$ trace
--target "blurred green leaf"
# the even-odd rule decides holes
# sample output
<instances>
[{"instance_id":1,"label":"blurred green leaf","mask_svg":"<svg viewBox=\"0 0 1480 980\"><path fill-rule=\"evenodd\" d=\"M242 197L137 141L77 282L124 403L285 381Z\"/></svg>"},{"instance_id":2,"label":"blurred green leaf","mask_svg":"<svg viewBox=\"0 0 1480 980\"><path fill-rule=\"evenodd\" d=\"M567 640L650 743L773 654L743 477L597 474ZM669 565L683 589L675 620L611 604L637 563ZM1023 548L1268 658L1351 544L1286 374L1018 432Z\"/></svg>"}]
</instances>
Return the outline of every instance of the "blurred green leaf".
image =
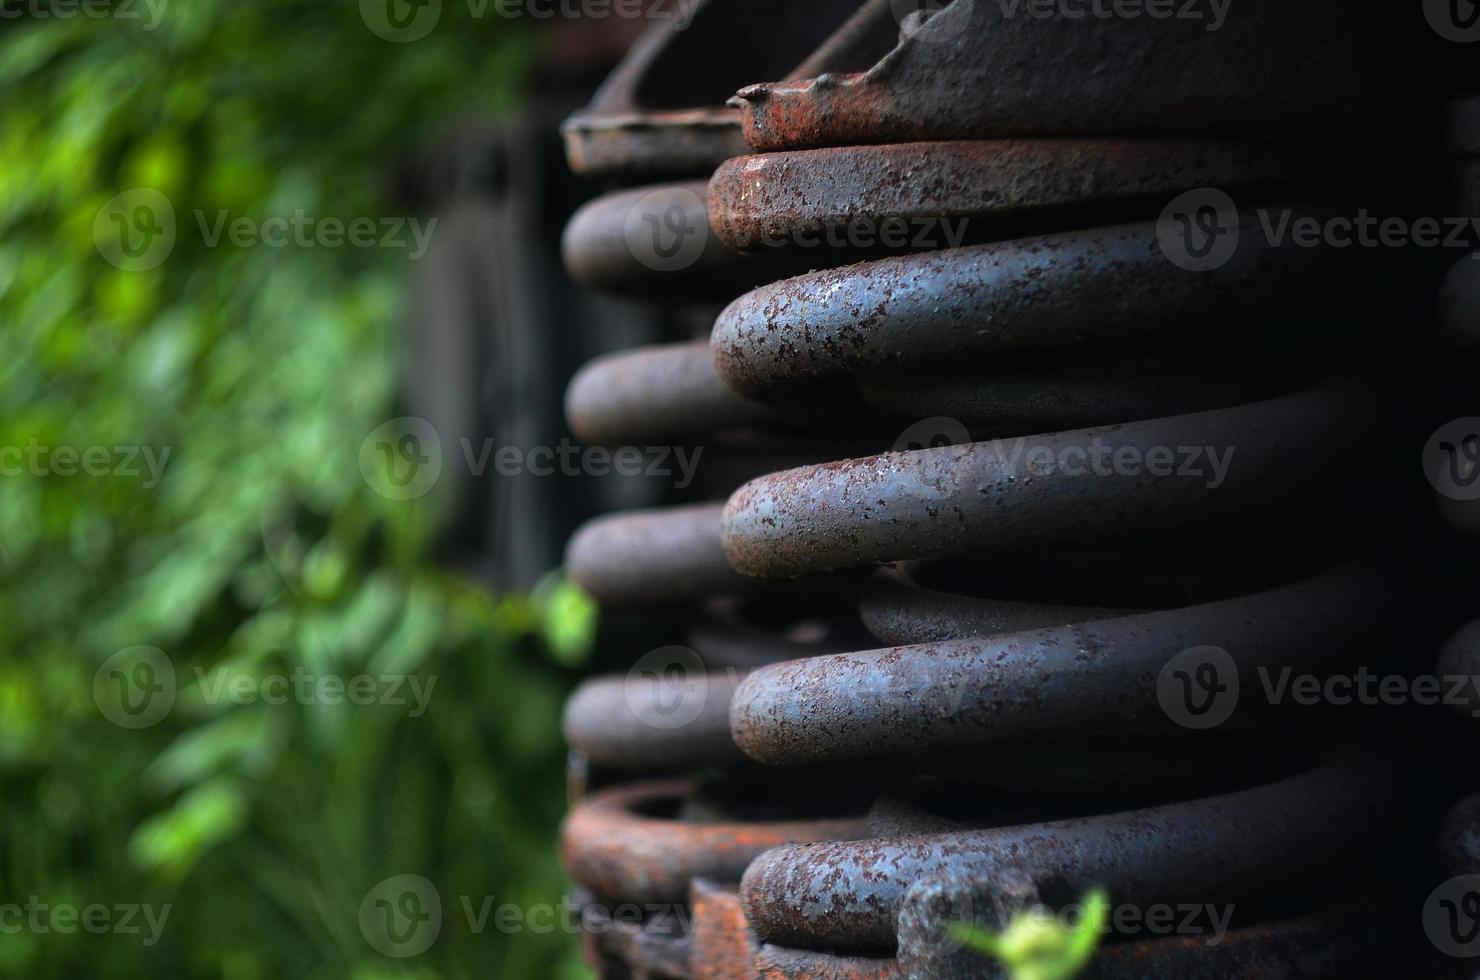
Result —
<instances>
[{"instance_id":1,"label":"blurred green leaf","mask_svg":"<svg viewBox=\"0 0 1480 980\"><path fill-rule=\"evenodd\" d=\"M197 0L164 4L159 23L82 16L6 18L0 41L0 323L0 448L105 448L110 465L102 475L64 474L44 463L0 475L0 623L8 643L0 662L0 892L85 902L170 902L176 910L158 947L82 933L8 936L0 944L0 975L224 979L569 975L578 960L571 935L478 936L452 928L413 966L383 959L361 935L357 911L367 889L392 874L416 873L455 887L558 902L565 886L552 839L563 797L558 720L564 673L589 648L594 610L573 590L497 598L451 578L428 558L436 515L429 505L384 499L361 478L357 452L367 433L395 414L406 256L383 249L210 245L202 233L216 217L384 217L384 165L458 117L511 105L533 48L517 23L446 4L437 30L414 44L389 44L367 29L355 4ZM220 678L411 675L432 692L424 715L399 704L243 703L203 695ZM164 649L174 670L175 700L163 720L139 730L115 726L94 699L94 674L112 653L138 645ZM139 186L163 192L174 213L172 248L158 267L138 272L109 263L96 236L106 202Z\"/></svg>"},{"instance_id":2,"label":"blurred green leaf","mask_svg":"<svg viewBox=\"0 0 1480 980\"><path fill-rule=\"evenodd\" d=\"M1082 901L1079 919L1067 926L1046 909L1034 908L1016 914L1002 934L998 935L969 924L957 923L952 928L953 935L969 947L998 960L1006 967L1011 980L1071 980L1088 965L1104 931L1109 913L1108 897L1102 890L1094 890Z\"/></svg>"}]
</instances>

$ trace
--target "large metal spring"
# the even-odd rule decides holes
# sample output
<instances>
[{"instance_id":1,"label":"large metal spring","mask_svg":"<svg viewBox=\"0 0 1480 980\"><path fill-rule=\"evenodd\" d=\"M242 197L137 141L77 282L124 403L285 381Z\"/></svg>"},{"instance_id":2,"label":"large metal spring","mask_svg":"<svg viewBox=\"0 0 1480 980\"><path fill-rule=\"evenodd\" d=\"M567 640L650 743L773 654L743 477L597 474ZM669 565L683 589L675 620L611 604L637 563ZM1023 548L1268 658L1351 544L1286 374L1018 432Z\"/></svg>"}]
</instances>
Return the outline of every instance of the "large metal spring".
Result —
<instances>
[{"instance_id":1,"label":"large metal spring","mask_svg":"<svg viewBox=\"0 0 1480 980\"><path fill-rule=\"evenodd\" d=\"M1236 693L1283 669L1320 676L1380 655L1394 631L1395 593L1385 574L1305 529L1308 515L1355 490L1350 475L1385 429L1384 403L1371 385L1303 354L1324 344L1318 321L1362 306L1363 258L1349 250L1279 246L1261 226L1268 213L1320 218L1349 206L1311 136L1353 141L1386 132L1397 115L1403 52L1382 5L1331 6L1315 0L1236 6L1218 33L1197 24L1009 18L998 3L959 3L898 19L889 0L822 5L762 60L731 105L662 111L620 99L699 72L725 36L750 37L779 14L768 5L713 0L698 7L695 38L654 35L568 134L574 163L613 178L686 180L619 190L590 204L567 228L567 266L584 285L674 303L726 303L708 338L615 354L586 366L567 393L569 423L589 441L668 440L721 448L712 499L596 518L567 548L567 572L607 606L688 604L698 611L685 646L656 649L627 675L590 680L568 702L565 730L583 776L564 834L565 862L591 909L590 956L605 974L659 977L995 976L999 966L953 939L953 921L1001 930L1029 906L1063 909L1097 886L1120 908L1229 908L1226 932L1161 935L1116 922L1088 977L1347 977L1380 973L1387 950L1365 923L1384 911L1378 851L1399 820L1404 779L1384 754ZM640 923L614 924L605 910L624 901L662 909Z\"/></svg>"}]
</instances>

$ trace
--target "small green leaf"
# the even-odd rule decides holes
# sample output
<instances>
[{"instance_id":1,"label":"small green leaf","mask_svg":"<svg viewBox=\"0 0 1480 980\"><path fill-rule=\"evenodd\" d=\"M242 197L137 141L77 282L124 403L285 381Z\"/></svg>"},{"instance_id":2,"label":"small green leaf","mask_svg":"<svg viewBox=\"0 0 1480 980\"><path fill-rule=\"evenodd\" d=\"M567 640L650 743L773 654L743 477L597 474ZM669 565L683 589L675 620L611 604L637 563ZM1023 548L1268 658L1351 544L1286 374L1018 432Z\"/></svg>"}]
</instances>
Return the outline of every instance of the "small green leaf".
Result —
<instances>
[{"instance_id":1,"label":"small green leaf","mask_svg":"<svg viewBox=\"0 0 1480 980\"><path fill-rule=\"evenodd\" d=\"M1044 908L1038 907L1016 914L1003 934L996 935L966 923L957 923L952 926L952 934L969 947L999 960L1006 968L1012 980L1071 980L1087 966L1099 941L1109 914L1109 904L1105 892L1097 889L1089 893L1083 903L1082 913L1072 926L1064 926L1055 915Z\"/></svg>"},{"instance_id":2,"label":"small green leaf","mask_svg":"<svg viewBox=\"0 0 1480 980\"><path fill-rule=\"evenodd\" d=\"M578 666L586 660L592 650L599 618L599 608L594 600L578 586L563 578L542 582L535 595L540 611L540 631L545 640L553 659L565 666Z\"/></svg>"}]
</instances>

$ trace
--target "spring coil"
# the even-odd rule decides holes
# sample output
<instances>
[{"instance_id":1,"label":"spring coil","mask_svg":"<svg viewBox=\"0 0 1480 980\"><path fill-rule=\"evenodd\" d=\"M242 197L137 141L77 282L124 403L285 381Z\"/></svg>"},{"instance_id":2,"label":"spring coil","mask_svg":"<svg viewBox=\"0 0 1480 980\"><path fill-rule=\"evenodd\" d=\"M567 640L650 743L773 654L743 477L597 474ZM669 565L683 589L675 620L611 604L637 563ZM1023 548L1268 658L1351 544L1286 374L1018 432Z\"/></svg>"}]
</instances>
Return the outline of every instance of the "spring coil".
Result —
<instances>
[{"instance_id":1,"label":"spring coil","mask_svg":"<svg viewBox=\"0 0 1480 980\"><path fill-rule=\"evenodd\" d=\"M583 368L567 393L570 426L591 442L657 439L745 445L744 464L723 468L714 499L595 518L567 547L566 571L605 605L701 607L692 650L658 658L677 671L683 711L655 673L588 680L566 705L571 748L614 783L576 801L563 833L566 867L589 901L667 903L688 919L593 931L589 956L605 976L959 977L997 975L948 928L960 920L1000 931L1027 907L1063 907L1097 885L1125 906L1229 905L1230 930L1220 943L1117 929L1086 976L1355 976L1376 969L1386 952L1362 924L1382 903L1351 883L1398 819L1404 779L1382 755L1293 730L1279 709L1212 704L1270 671L1333 672L1381 651L1395 627L1394 587L1384 574L1302 537L1302 514L1353 489L1348 475L1387 422L1382 398L1362 380L1294 362L1268 371L1269 340L1297 332L1362 270L1352 253L1276 247L1260 229L1264 212L1319 218L1345 206L1303 136L1368 137L1391 126L1402 57L1376 4L1336 23L1315 0L1233 10L1222 34L1108 21L1089 28L1007 19L997 4L958 4L897 20L889 0L827 6L811 29L819 48L782 82L753 77L731 104L702 114L740 128L754 152L717 163L680 141L681 181L618 190L586 206L566 230L567 266L581 284L667 303L727 302L704 339L611 354ZM600 172L645 181L656 171L647 132L627 169L605 144ZM1178 234L1203 227L1228 237L1215 262L1178 249ZM621 83L634 92L662 49L684 44L673 35L649 39ZM592 109L568 130L575 162L591 159ZM698 243L654 244L664 228L698 230ZM713 2L698 9L721 25L743 5ZM672 114L651 121L660 133L683 128Z\"/></svg>"}]
</instances>

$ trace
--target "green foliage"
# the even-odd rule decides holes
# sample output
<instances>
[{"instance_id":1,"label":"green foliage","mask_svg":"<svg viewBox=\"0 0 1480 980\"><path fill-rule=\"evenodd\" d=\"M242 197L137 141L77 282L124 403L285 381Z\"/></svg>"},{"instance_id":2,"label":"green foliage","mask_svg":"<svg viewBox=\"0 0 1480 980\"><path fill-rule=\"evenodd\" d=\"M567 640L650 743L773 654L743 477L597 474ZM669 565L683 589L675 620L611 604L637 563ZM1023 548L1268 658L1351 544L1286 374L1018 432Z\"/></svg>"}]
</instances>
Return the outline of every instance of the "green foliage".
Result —
<instances>
[{"instance_id":1,"label":"green foliage","mask_svg":"<svg viewBox=\"0 0 1480 980\"><path fill-rule=\"evenodd\" d=\"M1012 980L1071 980L1087 966L1099 941L1109 914L1108 898L1103 891L1094 890L1085 898L1079 919L1067 927L1046 910L1037 907L1017 914L1000 936L967 924L959 923L952 928L955 936L971 948L993 957L1003 964Z\"/></svg>"},{"instance_id":2,"label":"green foliage","mask_svg":"<svg viewBox=\"0 0 1480 980\"><path fill-rule=\"evenodd\" d=\"M589 643L591 611L582 597L557 583L533 597L494 597L438 571L426 558L435 497L401 502L373 493L358 465L361 441L394 413L404 249L208 244L195 215L382 217L375 189L385 162L460 113L495 111L515 96L530 43L511 24L448 4L438 27L416 43L391 44L369 31L354 2L169 0L151 31L142 19L38 16L32 0L0 28L0 466L0 786L0 902L171 906L157 944L127 933L25 929L0 935L0 974L33 977L442 977L559 975L575 969L571 936L473 934L459 912L459 896L522 904L558 902L564 888L552 836L562 805L558 724L564 674ZM426 875L441 892L446 918L437 944L416 959L384 958L360 934L359 903L378 881L402 873ZM424 715L390 703L234 703L217 684L298 672L314 676L407 675L435 687ZM113 653L140 645L162 649L178 676L179 697L160 723L133 731L108 721L94 697L94 674ZM94 230L106 201L139 186L163 193L177 216L173 249L155 269L129 269L106 260ZM111 467L100 476L62 465L57 448L107 447ZM35 464L2 452L33 447Z\"/></svg>"}]
</instances>

